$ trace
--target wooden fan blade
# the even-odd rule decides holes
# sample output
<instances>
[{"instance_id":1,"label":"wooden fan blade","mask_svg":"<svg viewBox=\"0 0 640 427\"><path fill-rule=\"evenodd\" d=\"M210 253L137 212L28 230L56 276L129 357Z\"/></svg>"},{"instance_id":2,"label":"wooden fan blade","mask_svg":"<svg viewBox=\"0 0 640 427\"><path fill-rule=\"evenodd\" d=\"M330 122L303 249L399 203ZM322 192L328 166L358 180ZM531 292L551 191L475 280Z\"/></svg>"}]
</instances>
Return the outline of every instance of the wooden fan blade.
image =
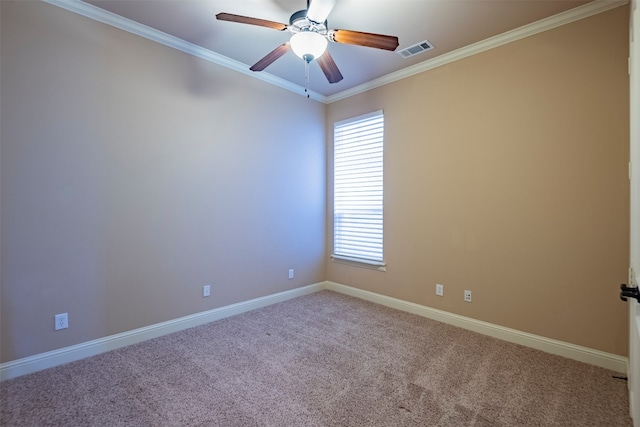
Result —
<instances>
[{"instance_id":1,"label":"wooden fan blade","mask_svg":"<svg viewBox=\"0 0 640 427\"><path fill-rule=\"evenodd\" d=\"M330 39L335 42L369 47L393 51L398 47L399 42L397 37L393 36L362 32L347 30L336 29L329 32Z\"/></svg>"},{"instance_id":2,"label":"wooden fan blade","mask_svg":"<svg viewBox=\"0 0 640 427\"><path fill-rule=\"evenodd\" d=\"M324 23L338 0L312 0L309 6L306 17L310 20L317 23Z\"/></svg>"},{"instance_id":3,"label":"wooden fan blade","mask_svg":"<svg viewBox=\"0 0 640 427\"><path fill-rule=\"evenodd\" d=\"M328 81L332 84L341 81L343 77L331 55L330 55L328 50L316 60L324 73Z\"/></svg>"},{"instance_id":4,"label":"wooden fan blade","mask_svg":"<svg viewBox=\"0 0 640 427\"><path fill-rule=\"evenodd\" d=\"M272 63L290 50L290 45L288 41L276 48L256 63L252 66L250 68L251 71L261 71L263 70Z\"/></svg>"},{"instance_id":5,"label":"wooden fan blade","mask_svg":"<svg viewBox=\"0 0 640 427\"><path fill-rule=\"evenodd\" d=\"M219 20L241 23L260 26L266 27L274 29L281 31L287 29L287 25L280 23L272 21L238 15L226 13L218 13L215 17Z\"/></svg>"}]
</instances>

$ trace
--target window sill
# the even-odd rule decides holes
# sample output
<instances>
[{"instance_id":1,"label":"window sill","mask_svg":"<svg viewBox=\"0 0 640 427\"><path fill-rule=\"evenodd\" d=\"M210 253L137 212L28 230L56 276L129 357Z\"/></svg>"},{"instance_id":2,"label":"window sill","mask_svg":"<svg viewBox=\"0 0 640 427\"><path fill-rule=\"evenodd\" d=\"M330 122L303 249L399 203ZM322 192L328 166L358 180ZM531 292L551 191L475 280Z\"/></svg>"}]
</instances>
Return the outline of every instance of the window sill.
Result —
<instances>
[{"instance_id":1,"label":"window sill","mask_svg":"<svg viewBox=\"0 0 640 427\"><path fill-rule=\"evenodd\" d=\"M358 267L376 270L379 271L386 272L386 263L382 262L367 260L358 258L354 258L338 255L333 254L331 257L332 261L346 264Z\"/></svg>"}]
</instances>

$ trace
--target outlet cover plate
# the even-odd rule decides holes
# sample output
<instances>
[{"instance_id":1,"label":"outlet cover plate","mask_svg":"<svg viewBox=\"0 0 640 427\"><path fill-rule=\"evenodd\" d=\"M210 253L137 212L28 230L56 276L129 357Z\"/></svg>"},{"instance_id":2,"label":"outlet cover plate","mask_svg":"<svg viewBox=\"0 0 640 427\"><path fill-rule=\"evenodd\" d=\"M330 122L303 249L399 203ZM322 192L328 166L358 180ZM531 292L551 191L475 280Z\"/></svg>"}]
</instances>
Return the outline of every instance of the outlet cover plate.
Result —
<instances>
[{"instance_id":1,"label":"outlet cover plate","mask_svg":"<svg viewBox=\"0 0 640 427\"><path fill-rule=\"evenodd\" d=\"M443 296L443 285L441 284L436 284L436 295L439 296Z\"/></svg>"},{"instance_id":2,"label":"outlet cover plate","mask_svg":"<svg viewBox=\"0 0 640 427\"><path fill-rule=\"evenodd\" d=\"M206 285L204 286L203 287L203 297L209 297L211 293L211 287L210 285Z\"/></svg>"},{"instance_id":3,"label":"outlet cover plate","mask_svg":"<svg viewBox=\"0 0 640 427\"><path fill-rule=\"evenodd\" d=\"M68 328L68 313L62 313L60 314L56 314L55 317L55 322L54 326L56 331L59 330Z\"/></svg>"},{"instance_id":4,"label":"outlet cover plate","mask_svg":"<svg viewBox=\"0 0 640 427\"><path fill-rule=\"evenodd\" d=\"M464 301L467 302L471 302L472 300L472 292L469 290L465 290L464 293Z\"/></svg>"}]
</instances>

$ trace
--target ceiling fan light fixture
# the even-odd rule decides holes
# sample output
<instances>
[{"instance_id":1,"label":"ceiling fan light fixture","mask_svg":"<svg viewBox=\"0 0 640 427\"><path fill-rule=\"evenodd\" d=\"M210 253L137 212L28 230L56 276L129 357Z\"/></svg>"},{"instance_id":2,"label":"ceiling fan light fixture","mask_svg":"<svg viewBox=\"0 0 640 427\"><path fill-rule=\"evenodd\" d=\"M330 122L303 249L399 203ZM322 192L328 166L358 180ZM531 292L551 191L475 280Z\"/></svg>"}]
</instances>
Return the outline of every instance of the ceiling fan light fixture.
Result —
<instances>
[{"instance_id":1,"label":"ceiling fan light fixture","mask_svg":"<svg viewBox=\"0 0 640 427\"><path fill-rule=\"evenodd\" d=\"M316 32L310 31L301 31L293 35L290 40L290 47L297 56L306 61L309 62L320 57L326 50L328 42L324 36Z\"/></svg>"}]
</instances>

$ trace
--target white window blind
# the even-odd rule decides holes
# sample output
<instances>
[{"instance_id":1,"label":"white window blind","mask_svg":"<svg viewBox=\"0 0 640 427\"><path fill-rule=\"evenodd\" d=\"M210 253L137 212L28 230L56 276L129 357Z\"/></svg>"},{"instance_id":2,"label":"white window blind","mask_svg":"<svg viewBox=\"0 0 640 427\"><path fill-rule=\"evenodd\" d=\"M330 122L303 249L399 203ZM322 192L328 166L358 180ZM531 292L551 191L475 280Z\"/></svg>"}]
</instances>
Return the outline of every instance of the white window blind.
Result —
<instances>
[{"instance_id":1,"label":"white window blind","mask_svg":"<svg viewBox=\"0 0 640 427\"><path fill-rule=\"evenodd\" d=\"M383 265L383 147L384 119L382 110L374 113L335 123L334 128L334 257L377 265Z\"/></svg>"}]
</instances>

